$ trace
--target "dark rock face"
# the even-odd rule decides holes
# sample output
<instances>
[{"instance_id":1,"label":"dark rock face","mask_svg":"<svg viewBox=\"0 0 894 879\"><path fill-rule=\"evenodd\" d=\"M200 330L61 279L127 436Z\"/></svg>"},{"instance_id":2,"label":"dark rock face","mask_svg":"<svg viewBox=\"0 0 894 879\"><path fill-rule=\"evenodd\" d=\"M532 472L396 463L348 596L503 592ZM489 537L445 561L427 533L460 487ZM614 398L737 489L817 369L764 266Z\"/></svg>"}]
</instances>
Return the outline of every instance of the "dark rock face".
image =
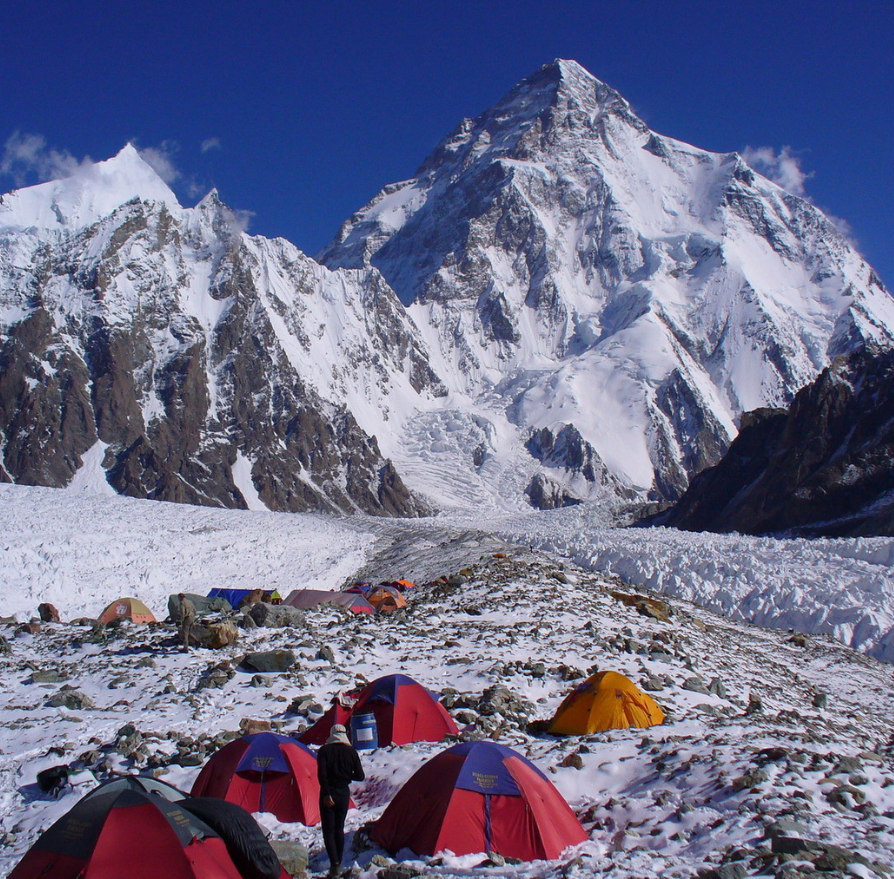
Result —
<instances>
[{"instance_id":1,"label":"dark rock face","mask_svg":"<svg viewBox=\"0 0 894 879\"><path fill-rule=\"evenodd\" d=\"M295 283L288 295L311 298L319 295L321 269L297 251L257 255L244 237L228 231L229 210L213 199L187 216L173 216L163 204L130 202L99 223L39 248L29 272L12 293L25 315L7 328L0 326L0 480L32 485L65 486L82 465L86 452L101 442L105 480L119 493L131 497L238 508L247 507L246 484L235 473L238 458L247 459L252 491L270 510L362 512L385 515L414 515L422 510L393 467L343 404L322 397L289 356L288 346L308 343L299 320L257 283L271 265ZM438 383L408 330L400 304L375 272L351 280L365 300L359 307L371 330L368 357L378 365L380 383L387 370L377 349L387 345L388 357L403 364L414 388L439 393ZM287 334L277 323L289 320L293 323Z\"/></svg>"},{"instance_id":2,"label":"dark rock face","mask_svg":"<svg viewBox=\"0 0 894 879\"><path fill-rule=\"evenodd\" d=\"M760 409L743 418L740 433L718 465L700 474L677 505L649 521L685 529L756 534L786 532L811 536L894 536L894 352L865 349L839 359L808 387L799 392L789 410Z\"/></svg>"},{"instance_id":3,"label":"dark rock face","mask_svg":"<svg viewBox=\"0 0 894 879\"><path fill-rule=\"evenodd\" d=\"M545 467L556 473L552 478L544 473L536 473L530 480L526 493L533 507L546 510L579 504L586 497L592 496L594 487L608 488L612 494L621 497L625 495L625 489L610 474L595 449L584 438L574 424L566 424L554 429L542 428L532 433L525 446L528 452ZM574 492L576 482L581 490L580 495Z\"/></svg>"}]
</instances>

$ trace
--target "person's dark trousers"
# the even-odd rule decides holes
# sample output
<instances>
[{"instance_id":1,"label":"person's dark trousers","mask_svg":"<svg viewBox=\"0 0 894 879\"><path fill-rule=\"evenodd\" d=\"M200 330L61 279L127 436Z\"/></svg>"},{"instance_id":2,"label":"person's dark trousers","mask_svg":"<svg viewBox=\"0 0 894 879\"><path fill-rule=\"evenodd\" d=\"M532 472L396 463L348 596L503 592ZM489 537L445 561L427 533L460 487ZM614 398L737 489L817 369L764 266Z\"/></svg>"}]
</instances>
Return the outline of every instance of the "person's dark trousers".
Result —
<instances>
[{"instance_id":1,"label":"person's dark trousers","mask_svg":"<svg viewBox=\"0 0 894 879\"><path fill-rule=\"evenodd\" d=\"M336 870L340 868L344 850L344 828L350 797L348 793L342 794L332 793L334 806L328 807L320 802L321 826L324 843L330 863L330 870Z\"/></svg>"}]
</instances>

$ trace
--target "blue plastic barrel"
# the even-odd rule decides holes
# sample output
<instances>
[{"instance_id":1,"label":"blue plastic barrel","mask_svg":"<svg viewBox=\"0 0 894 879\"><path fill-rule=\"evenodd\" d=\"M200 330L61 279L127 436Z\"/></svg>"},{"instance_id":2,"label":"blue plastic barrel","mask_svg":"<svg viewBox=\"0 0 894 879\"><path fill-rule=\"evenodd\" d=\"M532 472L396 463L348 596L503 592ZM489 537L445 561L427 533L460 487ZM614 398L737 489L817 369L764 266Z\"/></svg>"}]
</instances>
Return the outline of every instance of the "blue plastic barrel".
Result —
<instances>
[{"instance_id":1,"label":"blue plastic barrel","mask_svg":"<svg viewBox=\"0 0 894 879\"><path fill-rule=\"evenodd\" d=\"M366 712L352 715L350 723L351 737L354 747L358 750L374 749L378 747L376 718L373 712Z\"/></svg>"}]
</instances>

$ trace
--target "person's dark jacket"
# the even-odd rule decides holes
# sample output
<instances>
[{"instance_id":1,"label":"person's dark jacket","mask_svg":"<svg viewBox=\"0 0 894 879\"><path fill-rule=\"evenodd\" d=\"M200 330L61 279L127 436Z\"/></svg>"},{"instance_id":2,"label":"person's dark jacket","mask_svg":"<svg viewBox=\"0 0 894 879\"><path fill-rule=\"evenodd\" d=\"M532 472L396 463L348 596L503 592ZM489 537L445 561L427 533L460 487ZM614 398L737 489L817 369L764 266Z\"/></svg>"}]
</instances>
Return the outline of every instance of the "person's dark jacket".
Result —
<instances>
[{"instance_id":1,"label":"person's dark jacket","mask_svg":"<svg viewBox=\"0 0 894 879\"><path fill-rule=\"evenodd\" d=\"M350 782L364 780L365 776L360 759L355 749L351 745L338 742L323 745L319 750L317 756L317 771L321 798L348 795Z\"/></svg>"}]
</instances>

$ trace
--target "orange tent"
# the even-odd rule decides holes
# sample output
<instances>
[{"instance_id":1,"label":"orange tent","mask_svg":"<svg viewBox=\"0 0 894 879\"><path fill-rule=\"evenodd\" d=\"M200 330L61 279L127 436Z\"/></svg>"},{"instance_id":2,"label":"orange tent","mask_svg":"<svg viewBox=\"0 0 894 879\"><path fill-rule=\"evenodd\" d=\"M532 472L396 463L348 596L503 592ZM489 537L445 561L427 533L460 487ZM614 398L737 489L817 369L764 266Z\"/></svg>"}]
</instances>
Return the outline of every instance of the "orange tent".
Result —
<instances>
[{"instance_id":1,"label":"orange tent","mask_svg":"<svg viewBox=\"0 0 894 879\"><path fill-rule=\"evenodd\" d=\"M638 689L628 678L618 672L604 671L593 675L580 685L563 701L552 720L548 732L559 735L579 735L616 728L643 728L663 723L664 713L652 698Z\"/></svg>"},{"instance_id":2,"label":"orange tent","mask_svg":"<svg viewBox=\"0 0 894 879\"><path fill-rule=\"evenodd\" d=\"M396 610L407 606L407 602L403 595L396 589L392 587L384 586L373 590L366 596L366 600L375 607L377 612L384 613L392 612Z\"/></svg>"},{"instance_id":3,"label":"orange tent","mask_svg":"<svg viewBox=\"0 0 894 879\"><path fill-rule=\"evenodd\" d=\"M117 619L126 619L135 623L156 622L156 618L149 608L139 600L131 597L124 597L112 602L106 607L99 618L100 622L107 624Z\"/></svg>"}]
</instances>

